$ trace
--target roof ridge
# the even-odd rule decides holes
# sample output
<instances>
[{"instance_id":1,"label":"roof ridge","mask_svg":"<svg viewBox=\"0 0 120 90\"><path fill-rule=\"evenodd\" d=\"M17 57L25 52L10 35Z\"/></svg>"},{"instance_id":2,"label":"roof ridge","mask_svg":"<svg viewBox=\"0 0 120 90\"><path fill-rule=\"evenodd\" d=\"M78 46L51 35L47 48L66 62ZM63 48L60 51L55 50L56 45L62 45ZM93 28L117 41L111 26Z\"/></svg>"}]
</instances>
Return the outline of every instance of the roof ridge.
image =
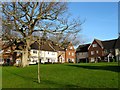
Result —
<instances>
[{"instance_id":1,"label":"roof ridge","mask_svg":"<svg viewBox=\"0 0 120 90\"><path fill-rule=\"evenodd\" d=\"M103 48L103 44L101 40L97 39L93 39L102 47L100 48Z\"/></svg>"},{"instance_id":2,"label":"roof ridge","mask_svg":"<svg viewBox=\"0 0 120 90\"><path fill-rule=\"evenodd\" d=\"M110 40L105 40L101 42L104 42L111 41L118 40L116 39L112 39Z\"/></svg>"}]
</instances>

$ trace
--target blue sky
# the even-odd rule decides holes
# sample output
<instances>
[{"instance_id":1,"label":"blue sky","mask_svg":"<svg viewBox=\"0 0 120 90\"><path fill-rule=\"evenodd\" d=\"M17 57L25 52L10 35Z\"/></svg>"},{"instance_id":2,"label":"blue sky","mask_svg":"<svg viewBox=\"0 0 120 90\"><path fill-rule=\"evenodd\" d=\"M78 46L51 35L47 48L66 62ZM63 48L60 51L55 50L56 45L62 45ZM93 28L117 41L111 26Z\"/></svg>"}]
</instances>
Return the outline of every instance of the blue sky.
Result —
<instances>
[{"instance_id":1,"label":"blue sky","mask_svg":"<svg viewBox=\"0 0 120 90\"><path fill-rule=\"evenodd\" d=\"M82 28L82 32L81 30L80 34L83 40L85 40L85 43L91 43L94 39L94 38L102 40L107 40L114 39L118 37L118 3L116 2L69 2L68 5L69 9L68 9L69 11L72 15L72 17L80 17L81 21L86 20L84 24L83 24L81 28Z\"/></svg>"}]
</instances>

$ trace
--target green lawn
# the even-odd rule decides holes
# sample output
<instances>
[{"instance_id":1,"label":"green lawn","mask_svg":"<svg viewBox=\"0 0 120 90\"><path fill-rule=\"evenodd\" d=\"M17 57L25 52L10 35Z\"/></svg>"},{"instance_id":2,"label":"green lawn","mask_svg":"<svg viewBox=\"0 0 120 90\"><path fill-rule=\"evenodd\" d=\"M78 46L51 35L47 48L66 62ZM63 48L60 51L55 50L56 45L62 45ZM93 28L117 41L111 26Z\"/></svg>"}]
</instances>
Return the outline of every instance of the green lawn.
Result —
<instances>
[{"instance_id":1,"label":"green lawn","mask_svg":"<svg viewBox=\"0 0 120 90\"><path fill-rule=\"evenodd\" d=\"M117 63L82 63L78 64L41 64L40 66L41 80L41 84L37 83L37 65L30 65L29 67L23 68L18 67L6 66L2 67L2 87L5 88L79 88L77 87L82 88L118 88L118 76L119 68Z\"/></svg>"}]
</instances>

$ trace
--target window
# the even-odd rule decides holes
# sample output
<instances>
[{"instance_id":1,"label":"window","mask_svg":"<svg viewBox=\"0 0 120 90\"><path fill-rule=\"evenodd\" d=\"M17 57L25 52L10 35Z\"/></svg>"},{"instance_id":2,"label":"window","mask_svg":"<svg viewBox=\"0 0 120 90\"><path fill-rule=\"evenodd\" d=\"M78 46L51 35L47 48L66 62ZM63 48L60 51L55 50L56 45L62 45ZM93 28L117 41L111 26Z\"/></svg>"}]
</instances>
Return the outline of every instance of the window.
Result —
<instances>
[{"instance_id":1,"label":"window","mask_svg":"<svg viewBox=\"0 0 120 90\"><path fill-rule=\"evenodd\" d=\"M74 56L74 53L72 53L72 56Z\"/></svg>"},{"instance_id":2,"label":"window","mask_svg":"<svg viewBox=\"0 0 120 90\"><path fill-rule=\"evenodd\" d=\"M91 55L94 55L94 51L91 51Z\"/></svg>"},{"instance_id":3,"label":"window","mask_svg":"<svg viewBox=\"0 0 120 90\"><path fill-rule=\"evenodd\" d=\"M72 46L69 48L72 49Z\"/></svg>"},{"instance_id":4,"label":"window","mask_svg":"<svg viewBox=\"0 0 120 90\"><path fill-rule=\"evenodd\" d=\"M97 49L96 53L98 54L99 52Z\"/></svg>"},{"instance_id":5,"label":"window","mask_svg":"<svg viewBox=\"0 0 120 90\"><path fill-rule=\"evenodd\" d=\"M97 47L97 44L94 44L91 46L96 47Z\"/></svg>"},{"instance_id":6,"label":"window","mask_svg":"<svg viewBox=\"0 0 120 90\"><path fill-rule=\"evenodd\" d=\"M96 60L93 58L91 58L91 62L94 62Z\"/></svg>"},{"instance_id":7,"label":"window","mask_svg":"<svg viewBox=\"0 0 120 90\"><path fill-rule=\"evenodd\" d=\"M104 53L108 53L107 48L106 50L105 48Z\"/></svg>"},{"instance_id":8,"label":"window","mask_svg":"<svg viewBox=\"0 0 120 90\"><path fill-rule=\"evenodd\" d=\"M69 54L70 56L70 51Z\"/></svg>"},{"instance_id":9,"label":"window","mask_svg":"<svg viewBox=\"0 0 120 90\"><path fill-rule=\"evenodd\" d=\"M83 51L82 54L83 55L84 55Z\"/></svg>"},{"instance_id":10,"label":"window","mask_svg":"<svg viewBox=\"0 0 120 90\"><path fill-rule=\"evenodd\" d=\"M111 50L110 48L110 52L113 52L112 48Z\"/></svg>"},{"instance_id":11,"label":"window","mask_svg":"<svg viewBox=\"0 0 120 90\"><path fill-rule=\"evenodd\" d=\"M37 54L37 51L33 51L33 53Z\"/></svg>"},{"instance_id":12,"label":"window","mask_svg":"<svg viewBox=\"0 0 120 90\"><path fill-rule=\"evenodd\" d=\"M52 52L52 55L55 55L55 52Z\"/></svg>"}]
</instances>

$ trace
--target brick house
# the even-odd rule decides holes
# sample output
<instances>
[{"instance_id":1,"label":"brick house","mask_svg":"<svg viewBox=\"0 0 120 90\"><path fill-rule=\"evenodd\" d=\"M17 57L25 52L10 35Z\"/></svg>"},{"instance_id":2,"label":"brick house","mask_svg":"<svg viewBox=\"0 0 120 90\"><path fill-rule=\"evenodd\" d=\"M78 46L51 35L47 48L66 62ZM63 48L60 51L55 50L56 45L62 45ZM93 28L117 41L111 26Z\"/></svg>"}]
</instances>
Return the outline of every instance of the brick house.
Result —
<instances>
[{"instance_id":1,"label":"brick house","mask_svg":"<svg viewBox=\"0 0 120 90\"><path fill-rule=\"evenodd\" d=\"M72 43L73 42L69 42L65 47L65 62L71 63L70 62L76 63L76 57L75 52L76 52Z\"/></svg>"},{"instance_id":2,"label":"brick house","mask_svg":"<svg viewBox=\"0 0 120 90\"><path fill-rule=\"evenodd\" d=\"M96 39L94 39L94 40L90 46L89 45L88 50L89 62L98 62L103 60L104 61L108 61L108 62L114 59L112 58L115 58L115 51L114 47L117 39L103 41Z\"/></svg>"},{"instance_id":3,"label":"brick house","mask_svg":"<svg viewBox=\"0 0 120 90\"><path fill-rule=\"evenodd\" d=\"M76 56L74 47L72 43L72 42L63 43L63 46L59 45L58 43L52 42L51 41L52 45L57 52L58 56L58 62L61 63L66 63L64 62L68 63L72 62L75 63L76 61Z\"/></svg>"},{"instance_id":4,"label":"brick house","mask_svg":"<svg viewBox=\"0 0 120 90\"><path fill-rule=\"evenodd\" d=\"M83 62L87 62L85 63L89 62L88 57L88 47L91 45L89 44L85 44L83 45L79 45L77 49L76 50L76 58L77 62L76 60L77 63Z\"/></svg>"},{"instance_id":5,"label":"brick house","mask_svg":"<svg viewBox=\"0 0 120 90\"><path fill-rule=\"evenodd\" d=\"M10 41L12 42L5 41L2 41L2 49L1 49L2 51L1 55L2 53L2 58L4 62L5 63L10 65L15 63L13 60L13 56L14 52L13 51L15 50L16 46L14 43L15 42Z\"/></svg>"}]
</instances>

